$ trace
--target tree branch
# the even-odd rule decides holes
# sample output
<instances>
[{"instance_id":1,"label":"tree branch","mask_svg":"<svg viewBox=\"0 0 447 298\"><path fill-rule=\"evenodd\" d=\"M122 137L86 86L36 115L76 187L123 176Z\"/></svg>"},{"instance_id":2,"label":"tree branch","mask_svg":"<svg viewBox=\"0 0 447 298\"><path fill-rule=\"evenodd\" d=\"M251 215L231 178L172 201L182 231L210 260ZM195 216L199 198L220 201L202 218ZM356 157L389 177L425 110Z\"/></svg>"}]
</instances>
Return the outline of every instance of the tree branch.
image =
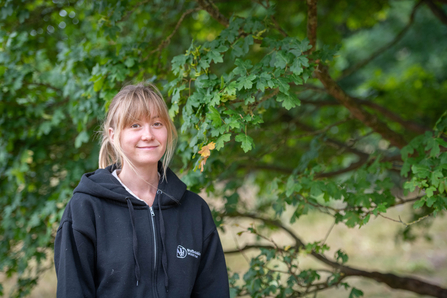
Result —
<instances>
[{"instance_id":1,"label":"tree branch","mask_svg":"<svg viewBox=\"0 0 447 298\"><path fill-rule=\"evenodd\" d=\"M270 17L274 24L276 29L285 37L288 37L288 35L281 27L278 23L274 16L272 14L271 17ZM263 4L262 1L258 0L251 0L254 1L265 8L267 10L270 6L269 0L266 1L266 5Z\"/></svg>"},{"instance_id":2,"label":"tree branch","mask_svg":"<svg viewBox=\"0 0 447 298\"><path fill-rule=\"evenodd\" d=\"M325 138L325 142L331 145L341 149L342 148L347 152L349 152L357 155L361 159L367 159L370 155L366 153L354 148L353 147L334 139L327 137L329 138ZM295 118L291 119L296 126L305 131L312 132L317 131L313 128L301 122Z\"/></svg>"},{"instance_id":3,"label":"tree branch","mask_svg":"<svg viewBox=\"0 0 447 298\"><path fill-rule=\"evenodd\" d=\"M310 44L312 47L310 50L311 52L316 50L316 46L317 24L317 0L307 0L308 9L307 24L307 34Z\"/></svg>"},{"instance_id":4,"label":"tree branch","mask_svg":"<svg viewBox=\"0 0 447 298\"><path fill-rule=\"evenodd\" d=\"M206 11L215 19L221 24L226 27L230 26L229 25L229 20L219 12L219 9L214 4L211 0L196 0L196 1L202 9Z\"/></svg>"},{"instance_id":5,"label":"tree branch","mask_svg":"<svg viewBox=\"0 0 447 298\"><path fill-rule=\"evenodd\" d=\"M311 255L325 264L341 272L344 277L355 276L359 276L372 279L378 282L383 283L394 289L400 289L409 291L423 295L429 295L435 297L447 298L447 289L439 287L439 286L425 282L415 278L398 276L391 273L371 272L347 266L341 264L330 260L323 255L312 251ZM274 220L256 215L236 212L231 214L225 214L229 217L244 217L259 220L267 224L280 228L289 234L295 241L295 247L298 249L305 247L304 242L290 229L284 225L278 220ZM249 246L247 247L256 248L253 246Z\"/></svg>"},{"instance_id":6,"label":"tree branch","mask_svg":"<svg viewBox=\"0 0 447 298\"><path fill-rule=\"evenodd\" d=\"M142 61L146 61L150 56L150 55L155 53L156 52L160 51L164 48L170 44L171 39L173 36L178 30L185 17L189 14L193 13L193 12L201 10L201 8L197 8L193 9L190 9L184 12L178 21L174 29L168 37L161 42L157 48L149 52L149 55Z\"/></svg>"},{"instance_id":7,"label":"tree branch","mask_svg":"<svg viewBox=\"0 0 447 298\"><path fill-rule=\"evenodd\" d=\"M389 141L392 145L397 147L400 149L404 147L408 143L404 140L403 136L393 131L384 123L377 118L377 116L371 114L362 109L361 105L356 100L345 93L342 89L330 76L326 67L321 64L320 70L315 72L320 81L322 82L328 92L332 96L349 110L353 116L378 133L385 139Z\"/></svg>"},{"instance_id":8,"label":"tree branch","mask_svg":"<svg viewBox=\"0 0 447 298\"><path fill-rule=\"evenodd\" d=\"M223 252L227 255L232 254L241 253L247 250L254 249L259 249L264 248L269 249L273 249L274 247L270 245L247 245L243 247L242 248L230 250L225 251Z\"/></svg>"},{"instance_id":9,"label":"tree branch","mask_svg":"<svg viewBox=\"0 0 447 298\"><path fill-rule=\"evenodd\" d=\"M430 9L435 16L445 25L447 25L447 16L443 10L434 3L433 2L432 0L424 0L424 1Z\"/></svg>"},{"instance_id":10,"label":"tree branch","mask_svg":"<svg viewBox=\"0 0 447 298\"><path fill-rule=\"evenodd\" d=\"M415 14L418 8L422 2L420 1L414 6L410 15L409 21L405 27L400 31L392 41L378 49L374 52L367 58L342 71L341 76L337 80L339 81L357 71L375 59L396 44L400 41L409 29L414 21Z\"/></svg>"},{"instance_id":11,"label":"tree branch","mask_svg":"<svg viewBox=\"0 0 447 298\"><path fill-rule=\"evenodd\" d=\"M411 130L419 134L423 134L427 131L430 131L431 129L425 126L420 124L413 121L403 119L397 114L378 104L373 102L374 101L353 98L353 100L361 105L369 107L379 112L384 116L400 124L407 129ZM305 104L309 104L317 106L323 106L340 105L340 103L336 101L327 100L317 101L313 101L304 99L300 99L301 103Z\"/></svg>"},{"instance_id":12,"label":"tree branch","mask_svg":"<svg viewBox=\"0 0 447 298\"><path fill-rule=\"evenodd\" d=\"M378 104L371 101L366 100L356 99L361 105L364 105L369 107L379 112L384 116L400 124L407 129L409 129L415 132L420 134L424 134L427 131L431 131L431 129L422 125L419 124L413 121L407 120L402 119L400 116L393 112Z\"/></svg>"},{"instance_id":13,"label":"tree branch","mask_svg":"<svg viewBox=\"0 0 447 298\"><path fill-rule=\"evenodd\" d=\"M342 169L330 172L324 173L320 173L315 175L316 178L326 178L335 176L352 171L359 168L365 164L367 163L367 159L363 158L360 159L360 160L356 162L351 164L347 167Z\"/></svg>"},{"instance_id":14,"label":"tree branch","mask_svg":"<svg viewBox=\"0 0 447 298\"><path fill-rule=\"evenodd\" d=\"M320 63L318 68L315 73L318 79L322 82L328 93L348 109L354 117L358 119L366 125L372 128L373 130L382 135L383 138L389 140L392 145L400 148L404 147L407 143L401 135L393 131L384 123L378 120L376 116L370 114L363 110L359 104L355 102L355 100L344 92L340 86L330 77L327 67ZM308 4L308 38L315 42L316 38L316 34L317 24L316 20L317 16L316 5L316 0L307 0Z\"/></svg>"}]
</instances>

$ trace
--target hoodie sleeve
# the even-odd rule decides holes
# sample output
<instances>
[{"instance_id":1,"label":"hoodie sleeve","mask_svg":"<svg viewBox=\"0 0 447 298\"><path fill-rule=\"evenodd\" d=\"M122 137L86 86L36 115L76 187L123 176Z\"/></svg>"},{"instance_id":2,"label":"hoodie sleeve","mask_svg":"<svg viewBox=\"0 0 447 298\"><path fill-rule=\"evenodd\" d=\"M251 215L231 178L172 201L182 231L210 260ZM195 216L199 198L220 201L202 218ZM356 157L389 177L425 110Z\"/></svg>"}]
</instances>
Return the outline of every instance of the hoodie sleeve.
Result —
<instances>
[{"instance_id":1,"label":"hoodie sleeve","mask_svg":"<svg viewBox=\"0 0 447 298\"><path fill-rule=\"evenodd\" d=\"M226 298L230 297L229 292L229 287L227 271L224 254L217 230L216 228L204 239L202 254L198 273L192 293L191 298L202 298L206 297L221 298Z\"/></svg>"},{"instance_id":2,"label":"hoodie sleeve","mask_svg":"<svg viewBox=\"0 0 447 298\"><path fill-rule=\"evenodd\" d=\"M57 285L57 297L60 298L68 297L72 298L79 297L95 297L94 270L95 247L92 237L78 230L73 226L73 222L70 217L70 208L67 207L60 226L57 232L54 249L55 252L54 257L56 273L58 282Z\"/></svg>"}]
</instances>

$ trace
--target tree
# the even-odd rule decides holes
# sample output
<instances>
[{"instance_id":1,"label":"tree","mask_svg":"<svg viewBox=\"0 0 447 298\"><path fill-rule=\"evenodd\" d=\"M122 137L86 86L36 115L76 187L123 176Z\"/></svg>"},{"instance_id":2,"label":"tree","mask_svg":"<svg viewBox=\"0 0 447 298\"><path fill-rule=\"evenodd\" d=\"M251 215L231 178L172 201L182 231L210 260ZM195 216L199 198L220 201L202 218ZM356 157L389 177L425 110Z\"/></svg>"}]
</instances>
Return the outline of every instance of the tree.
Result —
<instances>
[{"instance_id":1,"label":"tree","mask_svg":"<svg viewBox=\"0 0 447 298\"><path fill-rule=\"evenodd\" d=\"M414 223L443 214L446 208L447 146L446 139L447 81L444 55L447 18L445 0L401 1L242 1L91 1L7 1L2 2L1 17L0 79L3 86L0 101L0 191L0 270L11 276L16 272L19 277L14 297L25 296L37 282L47 251L52 249L55 231L64 208L82 173L96 169L99 144L94 134L112 97L125 83L150 80L162 89L169 103L171 114L181 132L176 157L172 166L194 192L204 188L211 196L223 198L224 206L213 210L218 227L233 217L254 219L261 224L245 230L267 240L266 231L277 227L288 233L295 244L248 245L237 250L258 249L259 255L251 259L250 268L243 277L230 273L233 295L259 297L304 297L332 287L349 287L349 277L358 276L384 283L391 287L437 297L447 297L447 289L414 278L346 266L348 256L340 249L334 257L325 254L329 247L323 242L305 243L286 225L313 210L332 215L335 223L359 228L397 205L413 204L412 221L393 220L405 224L404 236L410 235ZM302 269L297 265L298 252L304 250L330 270ZM246 183L257 189L255 206L245 206L238 191ZM352 287L350 297L363 296L360 290ZM291 218L284 217L284 210L294 209ZM280 264L281 270L272 269L272 263Z\"/></svg>"}]
</instances>

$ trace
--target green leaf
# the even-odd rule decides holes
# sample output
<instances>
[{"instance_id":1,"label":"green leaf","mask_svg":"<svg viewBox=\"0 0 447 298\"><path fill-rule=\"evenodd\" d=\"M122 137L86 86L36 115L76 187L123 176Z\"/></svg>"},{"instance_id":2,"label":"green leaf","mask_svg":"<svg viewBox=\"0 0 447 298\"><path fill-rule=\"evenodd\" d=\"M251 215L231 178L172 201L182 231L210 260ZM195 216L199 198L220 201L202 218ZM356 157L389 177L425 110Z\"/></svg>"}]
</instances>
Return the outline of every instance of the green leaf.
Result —
<instances>
[{"instance_id":1,"label":"green leaf","mask_svg":"<svg viewBox=\"0 0 447 298\"><path fill-rule=\"evenodd\" d=\"M426 203L427 207L432 207L435 202L437 201L437 197L435 196L431 196L433 195L427 197L429 198L426 199Z\"/></svg>"},{"instance_id":2,"label":"green leaf","mask_svg":"<svg viewBox=\"0 0 447 298\"><path fill-rule=\"evenodd\" d=\"M417 209L422 207L425 203L425 198L421 198L420 200L416 201L413 205L413 209Z\"/></svg>"},{"instance_id":3,"label":"green leaf","mask_svg":"<svg viewBox=\"0 0 447 298\"><path fill-rule=\"evenodd\" d=\"M290 196L294 191L295 182L295 178L292 174L291 177L290 175L286 184L286 191L285 193L287 197L291 197Z\"/></svg>"},{"instance_id":4,"label":"green leaf","mask_svg":"<svg viewBox=\"0 0 447 298\"><path fill-rule=\"evenodd\" d=\"M256 75L252 74L247 77L243 77L242 83L244 88L247 89L251 89L253 84L252 82L256 77Z\"/></svg>"},{"instance_id":5,"label":"green leaf","mask_svg":"<svg viewBox=\"0 0 447 298\"><path fill-rule=\"evenodd\" d=\"M343 264L347 262L349 258L348 259L348 255L339 249L335 254L335 260L336 258L337 262L341 262Z\"/></svg>"},{"instance_id":6,"label":"green leaf","mask_svg":"<svg viewBox=\"0 0 447 298\"><path fill-rule=\"evenodd\" d=\"M433 196L434 191L436 191L436 188L433 186L428 187L430 188L425 189L426 195L429 198ZM428 202L429 202L427 198L427 206L431 207Z\"/></svg>"},{"instance_id":7,"label":"green leaf","mask_svg":"<svg viewBox=\"0 0 447 298\"><path fill-rule=\"evenodd\" d=\"M445 189L445 180L441 182L439 186L439 190L438 188L440 194L444 193Z\"/></svg>"},{"instance_id":8,"label":"green leaf","mask_svg":"<svg viewBox=\"0 0 447 298\"><path fill-rule=\"evenodd\" d=\"M237 74L242 75L247 73L249 69L250 69L253 67L251 61L249 60L244 61L240 59L236 59L235 64L237 66L233 71L234 74Z\"/></svg>"},{"instance_id":9,"label":"green leaf","mask_svg":"<svg viewBox=\"0 0 447 298\"><path fill-rule=\"evenodd\" d=\"M83 131L76 137L75 142L75 148L80 148L82 144L88 142L89 140L89 136L87 132L85 131Z\"/></svg>"},{"instance_id":10,"label":"green leaf","mask_svg":"<svg viewBox=\"0 0 447 298\"><path fill-rule=\"evenodd\" d=\"M288 89L289 91L290 87L288 83L287 79L281 77L276 80L276 81L279 88L280 92L287 94L288 94Z\"/></svg>"},{"instance_id":11,"label":"green leaf","mask_svg":"<svg viewBox=\"0 0 447 298\"><path fill-rule=\"evenodd\" d=\"M225 142L231 141L230 140L231 136L231 134L223 134L217 139L216 144L216 150L220 151L219 150L224 147Z\"/></svg>"},{"instance_id":12,"label":"green leaf","mask_svg":"<svg viewBox=\"0 0 447 298\"><path fill-rule=\"evenodd\" d=\"M290 68L291 71L296 75L300 75L303 71L302 63L301 63L299 59L294 59Z\"/></svg>"},{"instance_id":13,"label":"green leaf","mask_svg":"<svg viewBox=\"0 0 447 298\"><path fill-rule=\"evenodd\" d=\"M129 58L125 60L124 64L129 68L131 68L134 64L135 66L135 59L131 58Z\"/></svg>"},{"instance_id":14,"label":"green leaf","mask_svg":"<svg viewBox=\"0 0 447 298\"><path fill-rule=\"evenodd\" d=\"M101 89L104 83L105 79L105 77L102 77L95 81L95 82L93 87L95 92L99 92Z\"/></svg>"},{"instance_id":15,"label":"green leaf","mask_svg":"<svg viewBox=\"0 0 447 298\"><path fill-rule=\"evenodd\" d=\"M350 295L349 293L349 298L352 298L361 297L365 294L362 291L353 287L351 290Z\"/></svg>"},{"instance_id":16,"label":"green leaf","mask_svg":"<svg viewBox=\"0 0 447 298\"><path fill-rule=\"evenodd\" d=\"M430 169L428 166L422 165L413 165L411 168L413 173L416 174L417 177L423 178L428 177L430 173Z\"/></svg>"},{"instance_id":17,"label":"green leaf","mask_svg":"<svg viewBox=\"0 0 447 298\"><path fill-rule=\"evenodd\" d=\"M222 123L222 120L220 114L217 109L211 106L209 108L210 114L209 112L208 117L212 120L212 124L216 127L220 127Z\"/></svg>"},{"instance_id":18,"label":"green leaf","mask_svg":"<svg viewBox=\"0 0 447 298\"><path fill-rule=\"evenodd\" d=\"M279 68L284 69L289 62L288 60L287 53L284 51L277 51L275 57L275 64L274 62L275 67Z\"/></svg>"},{"instance_id":19,"label":"green leaf","mask_svg":"<svg viewBox=\"0 0 447 298\"><path fill-rule=\"evenodd\" d=\"M297 95L293 94L289 95L280 93L277 97L277 100L278 102L282 102L282 106L286 109L289 110L295 107L300 105L301 102L300 101L296 96Z\"/></svg>"},{"instance_id":20,"label":"green leaf","mask_svg":"<svg viewBox=\"0 0 447 298\"><path fill-rule=\"evenodd\" d=\"M241 142L242 144L241 146L245 153L249 151L253 148L254 144L253 140L250 136L243 134L238 134L235 139L237 142Z\"/></svg>"},{"instance_id":21,"label":"green leaf","mask_svg":"<svg viewBox=\"0 0 447 298\"><path fill-rule=\"evenodd\" d=\"M207 56L209 59L214 61L214 63L222 63L223 61L222 55L219 52L215 50L212 50L208 52Z\"/></svg>"}]
</instances>

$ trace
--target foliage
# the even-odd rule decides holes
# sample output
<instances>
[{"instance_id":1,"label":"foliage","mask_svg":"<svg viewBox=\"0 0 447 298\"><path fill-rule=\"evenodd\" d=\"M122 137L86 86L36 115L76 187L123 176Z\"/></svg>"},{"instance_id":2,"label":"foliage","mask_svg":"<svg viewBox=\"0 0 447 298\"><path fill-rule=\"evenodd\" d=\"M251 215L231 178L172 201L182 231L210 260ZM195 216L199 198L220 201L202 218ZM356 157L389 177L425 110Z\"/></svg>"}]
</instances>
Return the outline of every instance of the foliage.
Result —
<instances>
[{"instance_id":1,"label":"foliage","mask_svg":"<svg viewBox=\"0 0 447 298\"><path fill-rule=\"evenodd\" d=\"M169 104L170 113L181 133L173 168L194 192L204 189L210 196L224 198L224 207L213 210L217 224L223 228L230 218L248 217L261 222L259 227L252 226L244 230L268 242L251 261L249 270L243 274L231 273L232 297L245 294L255 297L302 297L333 287L350 288L346 277L348 257L340 248L332 259L324 255L329 249L324 240L305 244L286 226L313 210L333 215L335 223L353 227L361 227L394 206L412 203L415 210L411 222L390 219L404 224L408 236L412 224L427 218L442 215L447 206L446 96L447 92L446 62L441 49L446 48L445 27L438 19L446 5L430 1L442 11L434 15L430 6L411 1L318 1L318 42L315 48L315 37L307 34L308 8L305 2L229 1L212 4L208 1L62 1L20 1L3 0L0 10L0 127L0 271L19 277L13 296L26 296L44 269L41 264L53 246L54 235L64 208L82 173L96 169L99 143L95 135L111 99L123 85L132 82L151 81L161 88ZM295 241L294 247L274 242L266 236L272 228L286 229ZM300 254L312 255L331 268L325 271L299 267ZM247 184L257 190L254 205L245 204L240 190ZM349 297L360 297L364 292L351 287ZM402 137L406 146L392 146L396 136ZM337 97L335 83L347 96ZM335 81L329 81L321 76L326 70ZM388 44L379 54L374 52L379 46ZM288 219L285 210L294 210Z\"/></svg>"}]
</instances>

